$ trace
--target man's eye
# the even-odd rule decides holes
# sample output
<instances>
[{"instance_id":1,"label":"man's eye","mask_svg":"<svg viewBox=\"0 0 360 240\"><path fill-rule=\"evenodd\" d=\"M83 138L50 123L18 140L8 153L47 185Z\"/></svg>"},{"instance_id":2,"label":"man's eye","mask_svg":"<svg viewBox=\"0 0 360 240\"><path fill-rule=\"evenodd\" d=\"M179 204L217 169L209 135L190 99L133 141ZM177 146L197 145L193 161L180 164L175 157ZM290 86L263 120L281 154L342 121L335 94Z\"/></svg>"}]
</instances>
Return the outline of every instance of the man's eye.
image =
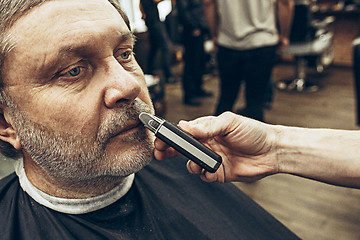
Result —
<instances>
[{"instance_id":1,"label":"man's eye","mask_svg":"<svg viewBox=\"0 0 360 240\"><path fill-rule=\"evenodd\" d=\"M132 52L130 51L126 51L122 53L119 55L119 59L120 58L123 60L128 60L131 56Z\"/></svg>"},{"instance_id":2,"label":"man's eye","mask_svg":"<svg viewBox=\"0 0 360 240\"><path fill-rule=\"evenodd\" d=\"M90 64L86 61L79 61L66 67L62 69L54 75L52 79L57 81L58 82L65 82L72 83L81 81L88 78L92 72L92 69Z\"/></svg>"},{"instance_id":3,"label":"man's eye","mask_svg":"<svg viewBox=\"0 0 360 240\"><path fill-rule=\"evenodd\" d=\"M75 77L79 75L81 71L81 67L76 67L72 69L65 74L65 75L67 74L71 76L71 77Z\"/></svg>"}]
</instances>

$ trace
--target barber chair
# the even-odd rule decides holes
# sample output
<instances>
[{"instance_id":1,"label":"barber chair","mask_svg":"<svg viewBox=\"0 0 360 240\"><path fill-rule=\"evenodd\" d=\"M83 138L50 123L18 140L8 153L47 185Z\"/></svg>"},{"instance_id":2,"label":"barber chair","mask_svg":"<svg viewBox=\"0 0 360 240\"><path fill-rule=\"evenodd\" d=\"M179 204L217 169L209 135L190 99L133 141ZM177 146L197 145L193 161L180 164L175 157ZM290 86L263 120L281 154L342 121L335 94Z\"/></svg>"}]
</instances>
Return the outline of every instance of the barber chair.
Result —
<instances>
[{"instance_id":1,"label":"barber chair","mask_svg":"<svg viewBox=\"0 0 360 240\"><path fill-rule=\"evenodd\" d=\"M359 125L360 125L360 38L358 38L353 41L353 71L355 83L355 87L356 105L356 124Z\"/></svg>"},{"instance_id":2,"label":"barber chair","mask_svg":"<svg viewBox=\"0 0 360 240\"><path fill-rule=\"evenodd\" d=\"M281 80L276 83L276 87L281 90L296 92L313 92L319 90L319 86L307 78L307 72L310 67L314 67L317 73L322 73L326 67L332 63L333 59L332 43L333 37L333 33L328 30L328 26L334 21L334 17L330 16L322 20L315 20L312 13L313 1L309 0L295 0L294 14L293 19L290 36L290 45L282 54L290 55L294 57L295 63L295 78L288 80Z\"/></svg>"}]
</instances>

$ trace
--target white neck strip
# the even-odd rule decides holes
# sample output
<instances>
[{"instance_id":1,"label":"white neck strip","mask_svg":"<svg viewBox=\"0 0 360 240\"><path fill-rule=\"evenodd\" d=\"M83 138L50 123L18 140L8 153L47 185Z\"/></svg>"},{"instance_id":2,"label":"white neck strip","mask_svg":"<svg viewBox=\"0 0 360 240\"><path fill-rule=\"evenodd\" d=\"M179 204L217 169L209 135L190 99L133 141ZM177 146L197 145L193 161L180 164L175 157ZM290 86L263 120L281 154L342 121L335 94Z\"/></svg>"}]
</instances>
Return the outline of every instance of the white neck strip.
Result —
<instances>
[{"instance_id":1,"label":"white neck strip","mask_svg":"<svg viewBox=\"0 0 360 240\"><path fill-rule=\"evenodd\" d=\"M40 190L30 183L26 175L23 165L23 160L21 159L14 164L16 173L19 178L20 184L23 190L29 194L35 201L44 206L59 212L70 214L82 214L87 213L101 209L110 205L118 200L122 197L128 192L131 187L133 183L135 174L132 174L125 178L121 184L110 191L102 195L94 197L83 199L70 199L55 197L45 193Z\"/></svg>"}]
</instances>

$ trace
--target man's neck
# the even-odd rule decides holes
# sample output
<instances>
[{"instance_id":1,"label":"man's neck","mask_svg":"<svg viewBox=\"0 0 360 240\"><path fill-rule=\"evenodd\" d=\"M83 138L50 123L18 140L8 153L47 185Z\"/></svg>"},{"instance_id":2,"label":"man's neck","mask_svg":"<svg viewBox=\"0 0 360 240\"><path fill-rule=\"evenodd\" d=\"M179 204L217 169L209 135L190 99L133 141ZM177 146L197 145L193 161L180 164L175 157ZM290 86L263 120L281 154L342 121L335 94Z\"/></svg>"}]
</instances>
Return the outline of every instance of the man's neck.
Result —
<instances>
[{"instance_id":1,"label":"man's neck","mask_svg":"<svg viewBox=\"0 0 360 240\"><path fill-rule=\"evenodd\" d=\"M124 181L125 177L116 177L110 176L98 177L93 179L89 179L82 181L76 181L61 179L54 179L49 176L45 171L32 160L25 157L24 160L24 169L27 177L31 184L40 190L49 195L62 198L75 199L81 199L93 197L101 195L110 191L117 186L118 186Z\"/></svg>"},{"instance_id":2,"label":"man's neck","mask_svg":"<svg viewBox=\"0 0 360 240\"><path fill-rule=\"evenodd\" d=\"M18 177L21 188L34 200L41 205L56 211L69 214L83 214L96 211L104 208L112 204L120 199L128 193L133 183L135 174L132 174L122 180L123 182L109 191L101 195L97 195L92 198L88 191L86 194L71 191L64 191L61 187L61 191L57 191L53 189L47 190L41 190L33 185L28 179L24 169L23 160L18 160L15 164L15 171ZM53 185L48 185L52 188L53 188ZM50 195L53 191L55 194ZM40 185L43 187L47 185ZM57 194L59 196L53 196Z\"/></svg>"}]
</instances>

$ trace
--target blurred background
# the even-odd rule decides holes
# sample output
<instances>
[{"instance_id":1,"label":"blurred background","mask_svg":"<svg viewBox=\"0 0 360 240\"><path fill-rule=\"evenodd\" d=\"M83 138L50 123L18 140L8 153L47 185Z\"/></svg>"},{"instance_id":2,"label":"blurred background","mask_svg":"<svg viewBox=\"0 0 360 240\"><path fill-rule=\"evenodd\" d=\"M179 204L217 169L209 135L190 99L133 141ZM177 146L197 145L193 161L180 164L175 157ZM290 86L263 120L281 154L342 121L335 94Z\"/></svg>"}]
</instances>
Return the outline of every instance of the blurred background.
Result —
<instances>
[{"instance_id":1,"label":"blurred background","mask_svg":"<svg viewBox=\"0 0 360 240\"><path fill-rule=\"evenodd\" d=\"M264 121L268 123L291 126L359 130L359 113L358 106L360 87L360 72L360 40L360 1L341 1L320 0L316 1L296 1L290 45L286 51L277 53L277 59L272 75L272 92L264 107ZM355 189L342 188L287 175L277 175L252 183L234 183L241 189L303 239L360 239L360 191ZM171 80L165 76L160 52L153 60L154 70L146 76L150 93L153 99L157 114L175 123L182 119L189 120L202 116L214 114L219 94L219 79L216 58L216 50L209 39L205 40L204 50L206 54L204 71L202 77L204 90L212 94L204 98L199 98L200 105L188 105L183 102L183 90L181 81L184 68L184 47L181 40L181 26L177 19L175 1L164 0L157 4L160 19L165 25L169 40ZM138 39L135 48L136 57L141 67L145 69L148 63L149 39L149 32L140 8L140 0L119 0L129 17L132 29ZM13 161L3 158L0 161L0 179L13 171ZM244 105L244 93L242 89L233 109L241 109Z\"/></svg>"}]
</instances>

